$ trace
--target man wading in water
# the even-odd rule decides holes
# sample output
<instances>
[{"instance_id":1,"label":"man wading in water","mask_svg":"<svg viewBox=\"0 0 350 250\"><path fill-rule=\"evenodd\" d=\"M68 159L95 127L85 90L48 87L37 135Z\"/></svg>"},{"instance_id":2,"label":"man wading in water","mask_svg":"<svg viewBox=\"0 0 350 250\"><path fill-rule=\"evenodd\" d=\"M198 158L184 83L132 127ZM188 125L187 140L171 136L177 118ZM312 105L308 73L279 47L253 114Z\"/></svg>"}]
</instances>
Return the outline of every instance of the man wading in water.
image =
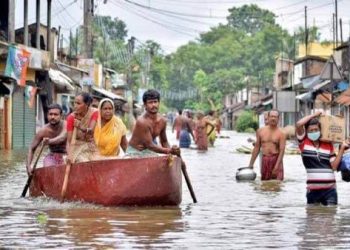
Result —
<instances>
[{"instance_id":1,"label":"man wading in water","mask_svg":"<svg viewBox=\"0 0 350 250\"><path fill-rule=\"evenodd\" d=\"M261 180L270 180L272 179L283 180L284 176L283 169L283 159L286 141L285 135L282 132L278 126L279 116L279 112L276 110L271 110L268 114L268 125L261 128L257 130L256 137L256 142L252 154L249 165L249 167L253 168L254 163L261 149L263 155L262 157L261 176Z\"/></svg>"},{"instance_id":2,"label":"man wading in water","mask_svg":"<svg viewBox=\"0 0 350 250\"><path fill-rule=\"evenodd\" d=\"M180 155L180 149L176 146L170 147L167 139L166 132L166 119L158 113L160 98L160 94L155 90L147 90L143 96L144 107L146 112L137 119L128 147L126 151L127 156L144 156L151 155L156 153L169 154ZM159 136L161 146L155 144L154 139Z\"/></svg>"},{"instance_id":3,"label":"man wading in water","mask_svg":"<svg viewBox=\"0 0 350 250\"><path fill-rule=\"evenodd\" d=\"M320 141L321 132L321 125L318 118L323 112L315 112L317 113L305 117L298 121L296 125L296 132L303 163L307 173L307 203L310 204L337 205L338 201L336 186L336 180L334 172L337 170L342 158L344 151L349 148L348 140L343 142L340 147L337 155L335 154L333 144L330 142L326 142Z\"/></svg>"},{"instance_id":4,"label":"man wading in water","mask_svg":"<svg viewBox=\"0 0 350 250\"><path fill-rule=\"evenodd\" d=\"M66 126L66 122L62 120L62 109L60 105L56 104L51 104L48 108L48 112L47 117L49 123L39 130L35 136L29 148L27 163L27 171L29 175L31 172L30 166L33 156L34 152L38 145L42 142L46 145L49 145L50 153L45 156L43 163L44 167L49 166L59 165L64 163L63 157L66 153L66 141L67 137Z\"/></svg>"}]
</instances>

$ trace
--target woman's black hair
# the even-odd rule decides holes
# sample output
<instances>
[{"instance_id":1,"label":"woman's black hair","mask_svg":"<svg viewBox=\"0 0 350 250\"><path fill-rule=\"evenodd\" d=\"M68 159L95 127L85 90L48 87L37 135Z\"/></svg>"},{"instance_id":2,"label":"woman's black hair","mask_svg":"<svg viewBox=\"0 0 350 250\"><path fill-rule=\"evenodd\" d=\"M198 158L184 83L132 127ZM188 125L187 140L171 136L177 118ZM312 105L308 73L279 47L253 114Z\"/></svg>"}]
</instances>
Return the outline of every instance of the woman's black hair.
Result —
<instances>
[{"instance_id":1,"label":"woman's black hair","mask_svg":"<svg viewBox=\"0 0 350 250\"><path fill-rule=\"evenodd\" d=\"M82 92L77 95L78 96L82 96L83 100L84 103L88 106L90 106L93 100L93 99L89 93L85 92Z\"/></svg>"},{"instance_id":2,"label":"woman's black hair","mask_svg":"<svg viewBox=\"0 0 350 250\"><path fill-rule=\"evenodd\" d=\"M144 92L143 96L143 100L144 104L149 100L156 100L160 101L160 94L157 90L151 89L150 89L145 92Z\"/></svg>"},{"instance_id":3,"label":"woman's black hair","mask_svg":"<svg viewBox=\"0 0 350 250\"><path fill-rule=\"evenodd\" d=\"M318 125L318 126L321 131L321 125L318 119L319 118L312 118L312 119L308 121L305 125L305 129L307 130L309 126L314 125Z\"/></svg>"}]
</instances>

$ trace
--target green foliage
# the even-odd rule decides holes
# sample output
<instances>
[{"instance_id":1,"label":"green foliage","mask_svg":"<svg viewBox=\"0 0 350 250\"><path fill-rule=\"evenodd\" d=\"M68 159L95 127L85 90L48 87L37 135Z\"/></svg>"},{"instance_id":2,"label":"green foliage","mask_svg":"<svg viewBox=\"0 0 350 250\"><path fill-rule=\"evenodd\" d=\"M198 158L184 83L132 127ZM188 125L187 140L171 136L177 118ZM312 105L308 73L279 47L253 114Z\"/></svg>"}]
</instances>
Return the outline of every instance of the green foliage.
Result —
<instances>
[{"instance_id":1,"label":"green foliage","mask_svg":"<svg viewBox=\"0 0 350 250\"><path fill-rule=\"evenodd\" d=\"M199 40L195 42L191 42L181 47L174 53L165 58L167 66L166 83L163 87L172 91L197 89L200 97L182 101L174 100L166 100L169 107L184 108L184 107L204 109L217 109L222 107L222 99L227 94L233 93L243 88L248 84L251 86L266 86L272 82L275 68L275 57L281 54L290 58L294 57L294 41L292 37L275 22L275 17L273 13L267 10L260 9L257 5L245 5L238 8L231 8L227 25L220 24L219 26L211 28L209 32L201 34Z\"/></svg>"},{"instance_id":2,"label":"green foliage","mask_svg":"<svg viewBox=\"0 0 350 250\"><path fill-rule=\"evenodd\" d=\"M241 114L238 118L236 125L236 128L237 132L242 132L255 131L258 127L258 122L255 115L252 111L245 111L241 113Z\"/></svg>"},{"instance_id":3,"label":"green foliage","mask_svg":"<svg viewBox=\"0 0 350 250\"><path fill-rule=\"evenodd\" d=\"M93 27L94 35L103 37L108 36L110 40L120 40L124 41L124 40L127 35L126 25L123 21L116 18L112 19L111 16L105 16L95 15L93 19Z\"/></svg>"},{"instance_id":4,"label":"green foliage","mask_svg":"<svg viewBox=\"0 0 350 250\"><path fill-rule=\"evenodd\" d=\"M248 34L252 35L260 31L266 27L275 25L275 14L267 10L264 10L258 7L258 5L252 4L250 5L244 5L240 7L234 7L229 10L230 14L227 18L229 26L233 28L238 30L242 30Z\"/></svg>"},{"instance_id":5,"label":"green foliage","mask_svg":"<svg viewBox=\"0 0 350 250\"><path fill-rule=\"evenodd\" d=\"M253 128L248 128L243 131L246 133L255 133L255 129Z\"/></svg>"}]
</instances>

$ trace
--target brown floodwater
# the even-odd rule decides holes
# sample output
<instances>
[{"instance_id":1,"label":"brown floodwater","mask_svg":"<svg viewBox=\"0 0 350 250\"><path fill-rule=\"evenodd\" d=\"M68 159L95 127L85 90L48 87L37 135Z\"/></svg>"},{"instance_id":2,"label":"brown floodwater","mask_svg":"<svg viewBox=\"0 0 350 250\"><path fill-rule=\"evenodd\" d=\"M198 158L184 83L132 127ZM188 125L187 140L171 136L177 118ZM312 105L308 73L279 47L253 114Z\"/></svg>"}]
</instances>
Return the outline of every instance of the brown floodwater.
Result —
<instances>
[{"instance_id":1,"label":"brown floodwater","mask_svg":"<svg viewBox=\"0 0 350 250\"><path fill-rule=\"evenodd\" d=\"M231 137L217 139L215 148L210 148L208 152L202 153L190 149L181 151L198 200L198 204L193 204L185 183L183 181L183 201L179 207L105 207L81 203L62 203L46 198L19 198L27 178L24 163L27 151L0 151L0 248L40 249L44 248L57 249L114 249L147 248L198 249L202 248L213 249L264 249L268 248L289 249L350 249L350 183L343 182L337 173L339 203L338 207L306 206L305 181L306 175L299 155L285 155L285 179L284 183L256 181L252 182L236 182L235 177L236 168L248 165L249 155L235 153L233 149L246 142L248 135L225 131L224 135ZM175 143L174 136L168 133L171 142Z\"/></svg>"}]
</instances>

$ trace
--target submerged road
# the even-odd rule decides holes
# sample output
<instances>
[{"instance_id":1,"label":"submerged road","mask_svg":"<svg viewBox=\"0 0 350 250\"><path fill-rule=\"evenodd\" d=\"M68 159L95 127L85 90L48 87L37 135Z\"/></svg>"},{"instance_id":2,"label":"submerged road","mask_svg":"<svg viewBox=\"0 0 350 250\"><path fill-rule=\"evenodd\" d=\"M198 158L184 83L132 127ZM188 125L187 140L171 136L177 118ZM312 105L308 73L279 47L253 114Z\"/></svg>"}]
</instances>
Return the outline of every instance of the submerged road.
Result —
<instances>
[{"instance_id":1,"label":"submerged road","mask_svg":"<svg viewBox=\"0 0 350 250\"><path fill-rule=\"evenodd\" d=\"M183 203L178 207L139 208L135 207L109 208L80 203L61 203L43 198L34 199L28 198L19 198L27 177L25 171L24 161L27 151L0 151L0 248L38 249L42 248L73 249L103 249L107 248L118 249L143 248L149 249L158 248L187 249L264 249L268 248L289 249L348 249L350 245L350 183L341 182L340 173L337 174L339 203L338 207L306 207L305 188L306 175L299 155L286 155L284 160L285 168L285 179L284 183L254 181L249 183L238 183L235 179L235 172L237 168L247 165L250 155L235 153L234 149L241 144L247 145L248 134L239 134L229 131L222 131L228 138L217 139L215 147L204 154L191 149L181 151L198 200L198 204L193 204L185 183L183 180ZM169 132L168 136L171 143L176 143L174 135Z\"/></svg>"}]
</instances>

